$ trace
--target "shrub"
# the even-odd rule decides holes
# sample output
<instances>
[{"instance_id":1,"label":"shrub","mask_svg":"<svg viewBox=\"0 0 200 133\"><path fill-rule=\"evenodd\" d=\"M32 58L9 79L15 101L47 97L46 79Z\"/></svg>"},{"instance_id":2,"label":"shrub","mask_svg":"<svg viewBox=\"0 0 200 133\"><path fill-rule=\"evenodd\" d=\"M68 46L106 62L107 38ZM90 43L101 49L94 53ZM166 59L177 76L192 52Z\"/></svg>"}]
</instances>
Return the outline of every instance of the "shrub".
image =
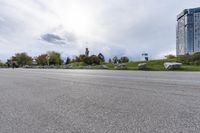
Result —
<instances>
[{"instance_id":1,"label":"shrub","mask_svg":"<svg viewBox=\"0 0 200 133\"><path fill-rule=\"evenodd\" d=\"M190 55L188 54L184 55L181 55L177 57L177 61L187 65L200 65L200 52Z\"/></svg>"},{"instance_id":2,"label":"shrub","mask_svg":"<svg viewBox=\"0 0 200 133\"><path fill-rule=\"evenodd\" d=\"M121 57L120 60L121 63L125 63L129 62L129 58L125 56L123 57Z\"/></svg>"},{"instance_id":3,"label":"shrub","mask_svg":"<svg viewBox=\"0 0 200 133\"><path fill-rule=\"evenodd\" d=\"M172 59L176 58L176 56L171 54L169 55L164 56L167 58L165 59Z\"/></svg>"},{"instance_id":4,"label":"shrub","mask_svg":"<svg viewBox=\"0 0 200 133\"><path fill-rule=\"evenodd\" d=\"M93 55L91 56L83 58L85 59L82 61L88 65L93 65L94 64L99 65L100 63L100 59L95 55Z\"/></svg>"}]
</instances>

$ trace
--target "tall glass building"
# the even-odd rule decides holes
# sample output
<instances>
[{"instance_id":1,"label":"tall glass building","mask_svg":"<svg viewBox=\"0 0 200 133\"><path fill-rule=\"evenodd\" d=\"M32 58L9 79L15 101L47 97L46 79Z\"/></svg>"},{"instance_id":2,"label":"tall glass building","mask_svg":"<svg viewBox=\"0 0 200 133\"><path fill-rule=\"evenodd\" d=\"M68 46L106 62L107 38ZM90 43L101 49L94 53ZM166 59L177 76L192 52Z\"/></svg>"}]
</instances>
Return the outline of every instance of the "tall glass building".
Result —
<instances>
[{"instance_id":1,"label":"tall glass building","mask_svg":"<svg viewBox=\"0 0 200 133\"><path fill-rule=\"evenodd\" d=\"M191 9L186 9L177 16L177 22L176 41L177 47L176 49L177 55L191 54L196 52L200 52L200 8L195 8Z\"/></svg>"}]
</instances>

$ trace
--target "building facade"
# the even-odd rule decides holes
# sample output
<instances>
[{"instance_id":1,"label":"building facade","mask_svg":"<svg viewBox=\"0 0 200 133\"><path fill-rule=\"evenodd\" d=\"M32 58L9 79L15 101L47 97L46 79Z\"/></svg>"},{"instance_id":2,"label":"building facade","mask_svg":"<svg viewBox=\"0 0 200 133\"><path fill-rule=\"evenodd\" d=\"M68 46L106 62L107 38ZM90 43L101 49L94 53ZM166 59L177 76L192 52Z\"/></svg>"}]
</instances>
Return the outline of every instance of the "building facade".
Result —
<instances>
[{"instance_id":1,"label":"building facade","mask_svg":"<svg viewBox=\"0 0 200 133\"><path fill-rule=\"evenodd\" d=\"M194 8L192 9L186 9L177 16L177 23L176 38L176 42L177 46L176 51L177 55L192 54L196 52L200 52L200 8Z\"/></svg>"}]
</instances>

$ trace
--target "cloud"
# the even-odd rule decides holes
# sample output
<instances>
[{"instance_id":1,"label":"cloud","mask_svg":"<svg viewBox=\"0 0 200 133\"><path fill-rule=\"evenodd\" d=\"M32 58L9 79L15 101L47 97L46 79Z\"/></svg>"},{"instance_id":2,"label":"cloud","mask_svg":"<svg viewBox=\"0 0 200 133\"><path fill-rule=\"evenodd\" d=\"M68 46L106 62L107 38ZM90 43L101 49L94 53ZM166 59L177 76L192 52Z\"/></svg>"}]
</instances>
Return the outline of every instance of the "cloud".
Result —
<instances>
[{"instance_id":1,"label":"cloud","mask_svg":"<svg viewBox=\"0 0 200 133\"><path fill-rule=\"evenodd\" d=\"M0 21L4 22L6 20L2 17L0 17Z\"/></svg>"},{"instance_id":2,"label":"cloud","mask_svg":"<svg viewBox=\"0 0 200 133\"><path fill-rule=\"evenodd\" d=\"M49 33L42 35L41 37L43 41L45 41L49 43L56 44L66 44L64 39L57 35Z\"/></svg>"},{"instance_id":3,"label":"cloud","mask_svg":"<svg viewBox=\"0 0 200 133\"><path fill-rule=\"evenodd\" d=\"M48 30L48 32L41 35L41 40L52 44L64 44L71 45L73 42L73 44L78 42L77 36L74 34L65 30L63 26L64 25L59 25L53 28Z\"/></svg>"},{"instance_id":4,"label":"cloud","mask_svg":"<svg viewBox=\"0 0 200 133\"><path fill-rule=\"evenodd\" d=\"M148 52L152 59L163 58L168 53L175 53L176 43L176 15L184 9L198 6L200 1L194 0L187 1L179 0L169 0L160 2L160 0L101 0L78 0L74 1L70 0L49 1L43 0L22 0L19 2L15 0L0 1L0 58L8 58L15 53L24 51L34 56L50 50L54 50L63 53L64 56L72 56L84 52L85 47L89 47L91 53L96 54L99 52L103 53L107 57L120 56L125 55L130 57L135 60L138 60L143 52ZM58 44L66 44L64 45L56 45Z\"/></svg>"}]
</instances>

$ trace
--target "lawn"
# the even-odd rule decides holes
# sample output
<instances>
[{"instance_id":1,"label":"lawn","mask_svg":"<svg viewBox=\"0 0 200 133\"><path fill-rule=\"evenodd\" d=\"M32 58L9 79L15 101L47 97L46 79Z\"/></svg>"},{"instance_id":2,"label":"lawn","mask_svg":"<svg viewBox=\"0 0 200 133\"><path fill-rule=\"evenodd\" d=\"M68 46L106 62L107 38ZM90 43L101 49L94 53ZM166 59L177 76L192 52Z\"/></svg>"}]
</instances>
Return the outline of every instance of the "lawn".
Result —
<instances>
[{"instance_id":1,"label":"lawn","mask_svg":"<svg viewBox=\"0 0 200 133\"><path fill-rule=\"evenodd\" d=\"M167 62L176 62L176 59L160 59L162 60L157 60L143 61L133 62L125 63L127 66L129 71L130 70L138 70L138 64L142 63L146 63L147 65L147 71L166 71L164 67L164 63ZM200 66L188 65L184 65L181 67L182 68L176 71L200 71ZM73 69L91 69L84 63L72 63L73 67ZM111 63L104 63L102 64L100 65L96 65L92 66L92 69L100 69L100 67L101 65L105 65L107 66L109 70L114 70L115 65Z\"/></svg>"},{"instance_id":2,"label":"lawn","mask_svg":"<svg viewBox=\"0 0 200 133\"><path fill-rule=\"evenodd\" d=\"M142 63L146 63L147 64L147 68L149 68L146 70L157 71L164 71L165 69L163 64L166 62L176 62L176 60L174 59L163 59L161 60L153 60L147 61L135 62L131 62L127 63L128 69L131 70L137 70L138 68L138 64Z\"/></svg>"}]
</instances>

